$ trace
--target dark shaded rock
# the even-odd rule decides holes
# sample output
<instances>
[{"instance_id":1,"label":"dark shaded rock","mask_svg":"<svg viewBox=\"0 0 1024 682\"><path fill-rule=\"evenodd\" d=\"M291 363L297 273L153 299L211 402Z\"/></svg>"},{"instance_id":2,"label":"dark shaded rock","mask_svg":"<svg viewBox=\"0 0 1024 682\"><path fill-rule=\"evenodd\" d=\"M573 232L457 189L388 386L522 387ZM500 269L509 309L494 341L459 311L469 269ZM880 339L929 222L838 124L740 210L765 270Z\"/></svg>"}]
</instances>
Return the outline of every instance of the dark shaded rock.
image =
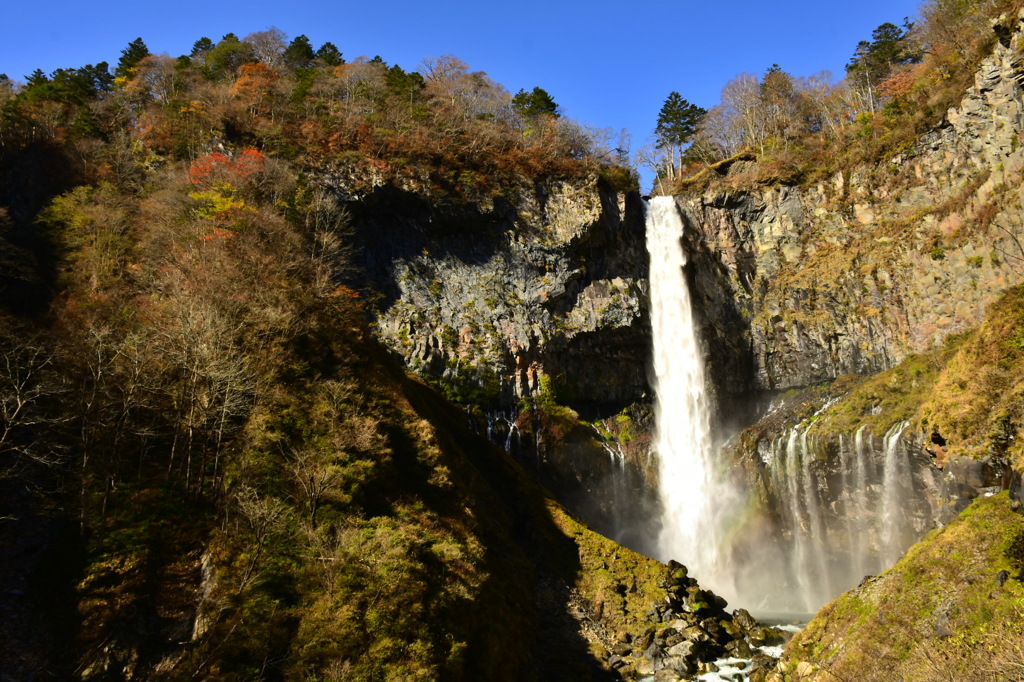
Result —
<instances>
[{"instance_id":1,"label":"dark shaded rock","mask_svg":"<svg viewBox=\"0 0 1024 682\"><path fill-rule=\"evenodd\" d=\"M758 623L746 609L742 609L733 610L733 618L735 623L744 630L748 631L758 627Z\"/></svg>"},{"instance_id":2,"label":"dark shaded rock","mask_svg":"<svg viewBox=\"0 0 1024 682\"><path fill-rule=\"evenodd\" d=\"M727 652L738 658L749 658L752 654L752 649L746 641L742 639L739 639L728 642L725 646Z\"/></svg>"},{"instance_id":3,"label":"dark shaded rock","mask_svg":"<svg viewBox=\"0 0 1024 682\"><path fill-rule=\"evenodd\" d=\"M717 642L722 643L729 640L728 634L717 619L709 618L700 622L700 626L709 636L713 640Z\"/></svg>"},{"instance_id":4,"label":"dark shaded rock","mask_svg":"<svg viewBox=\"0 0 1024 682\"><path fill-rule=\"evenodd\" d=\"M656 643L652 643L643 653L643 657L646 658L656 665L664 658L665 654L663 649Z\"/></svg>"},{"instance_id":5,"label":"dark shaded rock","mask_svg":"<svg viewBox=\"0 0 1024 682\"><path fill-rule=\"evenodd\" d=\"M643 652L651 645L654 640L655 632L655 628L648 628L638 637L632 643L634 651Z\"/></svg>"},{"instance_id":6,"label":"dark shaded rock","mask_svg":"<svg viewBox=\"0 0 1024 682\"><path fill-rule=\"evenodd\" d=\"M670 667L666 667L656 672L654 676L654 682L679 682L682 678L677 671Z\"/></svg>"},{"instance_id":7,"label":"dark shaded rock","mask_svg":"<svg viewBox=\"0 0 1024 682\"><path fill-rule=\"evenodd\" d=\"M936 636L942 639L952 636L954 633L949 624L949 616L948 612L942 612L937 619L935 629Z\"/></svg>"},{"instance_id":8,"label":"dark shaded rock","mask_svg":"<svg viewBox=\"0 0 1024 682\"><path fill-rule=\"evenodd\" d=\"M698 667L697 663L692 658L678 657L671 657L666 660L666 667L670 668L678 673L682 675L691 675L697 671Z\"/></svg>"}]
</instances>

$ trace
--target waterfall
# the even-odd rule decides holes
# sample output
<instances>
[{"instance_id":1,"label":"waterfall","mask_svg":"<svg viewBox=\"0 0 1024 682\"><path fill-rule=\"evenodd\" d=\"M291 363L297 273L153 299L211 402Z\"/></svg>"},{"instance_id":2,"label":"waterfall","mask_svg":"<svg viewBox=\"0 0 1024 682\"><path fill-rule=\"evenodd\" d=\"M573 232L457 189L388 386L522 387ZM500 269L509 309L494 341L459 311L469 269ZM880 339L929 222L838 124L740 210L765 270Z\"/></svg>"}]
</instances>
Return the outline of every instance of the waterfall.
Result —
<instances>
[{"instance_id":1,"label":"waterfall","mask_svg":"<svg viewBox=\"0 0 1024 682\"><path fill-rule=\"evenodd\" d=\"M905 524L902 515L902 501L903 484L909 473L905 457L901 458L900 438L909 425L906 421L893 426L886 434L884 439L885 455L882 482L882 515L880 533L880 543L883 562L886 566L891 565L900 557L907 543L904 539Z\"/></svg>"},{"instance_id":2,"label":"waterfall","mask_svg":"<svg viewBox=\"0 0 1024 682\"><path fill-rule=\"evenodd\" d=\"M879 450L874 437L861 425L851 441L841 437L838 450L815 436L825 428L818 426L835 398L802 423L775 438L762 456L767 495L760 503L774 506L773 513L761 519L761 525L741 528L752 505L730 482L714 447L702 356L686 276L682 218L672 198L654 198L647 207L647 240L650 257L650 291L656 400L653 450L657 458L661 522L656 548L659 559L682 561L700 582L738 605L764 612L811 613L841 591L856 586L869 571L878 572L893 564L915 538L904 508L915 497L907 448L900 441L908 423L894 425L882 440L884 459L880 466L873 461Z\"/></svg>"},{"instance_id":3,"label":"waterfall","mask_svg":"<svg viewBox=\"0 0 1024 682\"><path fill-rule=\"evenodd\" d=\"M846 512L847 520L851 535L850 551L855 565L857 575L863 576L868 574L867 549L866 534L863 530L863 519L867 518L868 510L867 490L868 484L867 474L868 452L864 442L864 434L867 425L861 425L854 434L854 442L853 483L848 491L851 501L851 508Z\"/></svg>"},{"instance_id":4,"label":"waterfall","mask_svg":"<svg viewBox=\"0 0 1024 682\"><path fill-rule=\"evenodd\" d=\"M658 457L659 492L662 508L662 522L657 544L662 560L675 559L687 565L700 582L729 597L728 575L721 565L719 546L724 524L723 513L729 507L734 496L714 472L710 411L706 396L703 360L695 328L689 292L684 273L686 258L681 241L683 230L682 219L671 196L651 199L647 209L647 247L650 254L650 291L656 389L654 450Z\"/></svg>"}]
</instances>

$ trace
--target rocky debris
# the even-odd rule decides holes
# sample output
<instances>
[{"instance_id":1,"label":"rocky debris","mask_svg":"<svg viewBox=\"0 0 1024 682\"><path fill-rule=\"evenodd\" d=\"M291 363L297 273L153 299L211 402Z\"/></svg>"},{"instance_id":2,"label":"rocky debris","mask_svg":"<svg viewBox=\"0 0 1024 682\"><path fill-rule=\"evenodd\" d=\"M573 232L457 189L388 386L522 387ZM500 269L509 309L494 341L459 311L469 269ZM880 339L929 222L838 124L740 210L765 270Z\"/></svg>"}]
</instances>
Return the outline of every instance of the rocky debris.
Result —
<instances>
[{"instance_id":1,"label":"rocky debris","mask_svg":"<svg viewBox=\"0 0 1024 682\"><path fill-rule=\"evenodd\" d=\"M654 682L672 682L690 678L694 675L717 670L714 662L724 657L751 660L744 666L751 671L767 671L773 668L776 659L764 653L759 647L781 645L786 639L783 631L760 624L744 608L728 613L726 600L710 591L702 589L688 574L686 567L670 560L663 586L666 592L663 602L652 604L648 617L654 624L637 635L627 637L627 641L611 647L607 661L608 666L619 673L624 680L632 680L653 676Z\"/></svg>"}]
</instances>

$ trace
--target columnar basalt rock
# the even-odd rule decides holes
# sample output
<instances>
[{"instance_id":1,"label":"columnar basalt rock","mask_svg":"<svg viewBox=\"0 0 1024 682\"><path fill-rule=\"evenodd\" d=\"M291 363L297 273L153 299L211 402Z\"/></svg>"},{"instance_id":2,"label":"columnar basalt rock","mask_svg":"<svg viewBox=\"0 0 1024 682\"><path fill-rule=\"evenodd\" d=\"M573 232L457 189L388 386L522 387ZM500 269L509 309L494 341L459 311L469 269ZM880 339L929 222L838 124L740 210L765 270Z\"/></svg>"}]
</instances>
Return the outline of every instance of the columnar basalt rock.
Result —
<instances>
[{"instance_id":1,"label":"columnar basalt rock","mask_svg":"<svg viewBox=\"0 0 1024 682\"><path fill-rule=\"evenodd\" d=\"M366 247L361 264L370 286L384 296L377 317L377 332L411 369L443 385L455 397L494 408L508 408L547 389L556 393L560 402L610 415L648 396L646 367L649 342L642 200L635 193L622 195L595 178L583 183L547 182L517 193L517 197L455 207L395 187L382 187L349 206L357 239Z\"/></svg>"},{"instance_id":2,"label":"columnar basalt rock","mask_svg":"<svg viewBox=\"0 0 1024 682\"><path fill-rule=\"evenodd\" d=\"M648 380L650 337L643 199L636 192L620 193L595 176L578 182L544 181L507 189L506 195L456 203L409 184L374 186L357 196L344 190L356 180L338 173L323 175L319 181L345 199L357 252L355 283L369 294L377 335L409 368L461 403L473 406L475 423L527 467L576 513L607 535L624 539L617 530L649 524L650 490L645 492L644 469L650 460L643 422L651 396ZM631 547L643 547L642 531L633 531ZM614 504L614 500L628 497L633 503Z\"/></svg>"},{"instance_id":3,"label":"columnar basalt rock","mask_svg":"<svg viewBox=\"0 0 1024 682\"><path fill-rule=\"evenodd\" d=\"M718 386L728 394L806 386L851 372L872 373L892 366L910 354L929 349L950 334L976 327L985 309L1006 287L1024 277L1024 189L1022 185L1024 118L1022 38L1019 19L1001 19L1001 38L958 107L951 109L940 128L920 139L913 149L896 154L874 167L836 173L833 179L799 187L777 186L732 190L720 189L676 197L688 225L687 235L704 323ZM732 165L730 176L744 173L743 162Z\"/></svg>"}]
</instances>

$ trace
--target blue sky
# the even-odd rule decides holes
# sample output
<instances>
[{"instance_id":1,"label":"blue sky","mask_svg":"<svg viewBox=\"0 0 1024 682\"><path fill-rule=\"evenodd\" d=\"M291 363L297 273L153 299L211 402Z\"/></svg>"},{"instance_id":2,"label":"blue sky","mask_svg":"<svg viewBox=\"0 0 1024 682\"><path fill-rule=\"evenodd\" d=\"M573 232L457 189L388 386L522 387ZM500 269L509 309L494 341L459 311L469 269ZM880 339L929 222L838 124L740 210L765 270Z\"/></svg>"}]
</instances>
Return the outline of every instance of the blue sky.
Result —
<instances>
[{"instance_id":1,"label":"blue sky","mask_svg":"<svg viewBox=\"0 0 1024 682\"><path fill-rule=\"evenodd\" d=\"M188 54L194 41L206 35L216 42L228 31L240 36L274 26L292 37L305 33L316 47L325 41L336 43L346 59L379 54L389 63L414 71L424 57L453 54L514 92L540 85L553 96L565 115L592 126L630 131L634 150L648 141L664 98L673 90L706 109L717 103L722 85L741 72L761 74L775 62L797 77L828 69L839 79L857 43L885 20L898 24L916 13L920 0L862 0L852 3L823 0L687 0L642 2L523 0L517 2L370 0L251 0L177 0L165 3L111 2L7 2L0 28L0 71L19 81L36 68L50 70L105 61L115 65L122 49L134 38L141 36L153 53Z\"/></svg>"}]
</instances>

